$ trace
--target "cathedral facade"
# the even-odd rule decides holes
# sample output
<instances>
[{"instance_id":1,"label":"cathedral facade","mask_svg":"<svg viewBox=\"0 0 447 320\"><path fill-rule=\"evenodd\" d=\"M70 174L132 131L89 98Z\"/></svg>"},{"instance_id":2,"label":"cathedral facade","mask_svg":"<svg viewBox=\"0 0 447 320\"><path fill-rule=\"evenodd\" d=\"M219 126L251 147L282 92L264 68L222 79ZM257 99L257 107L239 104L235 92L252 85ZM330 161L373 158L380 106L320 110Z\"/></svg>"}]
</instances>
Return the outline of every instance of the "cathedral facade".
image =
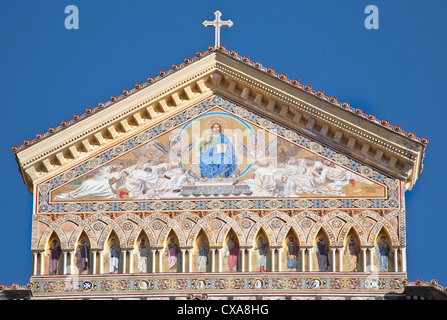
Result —
<instances>
[{"instance_id":1,"label":"cathedral facade","mask_svg":"<svg viewBox=\"0 0 447 320\"><path fill-rule=\"evenodd\" d=\"M23 180L33 197L32 244L33 264L29 286L35 299L126 298L160 299L204 295L210 299L234 298L251 299L259 295L274 298L303 299L317 296L371 298L402 294L406 281L405 191L410 190L422 172L424 153L428 141L350 106L274 71L221 46L201 52L144 83L137 83L135 87L67 121L19 147L13 147Z\"/></svg>"}]
</instances>

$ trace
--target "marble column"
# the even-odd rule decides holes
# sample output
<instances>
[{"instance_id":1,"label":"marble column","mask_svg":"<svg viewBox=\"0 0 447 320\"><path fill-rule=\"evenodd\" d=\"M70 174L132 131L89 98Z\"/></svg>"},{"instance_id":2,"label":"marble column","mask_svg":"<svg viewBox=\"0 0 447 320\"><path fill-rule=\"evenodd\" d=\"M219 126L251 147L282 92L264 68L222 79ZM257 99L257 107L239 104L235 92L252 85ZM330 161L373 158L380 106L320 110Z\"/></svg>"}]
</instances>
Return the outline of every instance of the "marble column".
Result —
<instances>
[{"instance_id":1,"label":"marble column","mask_svg":"<svg viewBox=\"0 0 447 320\"><path fill-rule=\"evenodd\" d=\"M33 252L33 275L37 275L38 259L38 254L37 252Z\"/></svg>"},{"instance_id":2,"label":"marble column","mask_svg":"<svg viewBox=\"0 0 447 320\"><path fill-rule=\"evenodd\" d=\"M331 248L332 260L332 272L335 272L336 270L336 248Z\"/></svg>"},{"instance_id":3,"label":"marble column","mask_svg":"<svg viewBox=\"0 0 447 320\"><path fill-rule=\"evenodd\" d=\"M151 249L152 257L152 268L151 273L155 273L156 271L156 251L158 250L154 249Z\"/></svg>"},{"instance_id":4,"label":"marble column","mask_svg":"<svg viewBox=\"0 0 447 320\"><path fill-rule=\"evenodd\" d=\"M273 272L277 271L275 269L275 253L276 249L272 248L271 250L270 248L271 254L271 271Z\"/></svg>"},{"instance_id":5,"label":"marble column","mask_svg":"<svg viewBox=\"0 0 447 320\"><path fill-rule=\"evenodd\" d=\"M401 266L402 270L400 271L404 272L407 272L406 255L406 248L400 248L401 254L402 268Z\"/></svg>"},{"instance_id":6,"label":"marble column","mask_svg":"<svg viewBox=\"0 0 447 320\"><path fill-rule=\"evenodd\" d=\"M163 249L159 249L158 252L159 255L158 259L159 257L158 261L159 259L158 263L159 273L162 273L163 272L162 261L163 253Z\"/></svg>"},{"instance_id":7,"label":"marble column","mask_svg":"<svg viewBox=\"0 0 447 320\"><path fill-rule=\"evenodd\" d=\"M301 271L304 272L306 271L305 260L305 253L306 249L304 248L300 248L301 254Z\"/></svg>"},{"instance_id":8,"label":"marble column","mask_svg":"<svg viewBox=\"0 0 447 320\"><path fill-rule=\"evenodd\" d=\"M338 248L339 256L339 272L342 272L343 270L343 248Z\"/></svg>"},{"instance_id":9,"label":"marble column","mask_svg":"<svg viewBox=\"0 0 447 320\"><path fill-rule=\"evenodd\" d=\"M126 273L127 259L127 250L123 250L122 253L123 251L123 260L122 273L124 274Z\"/></svg>"},{"instance_id":10,"label":"marble column","mask_svg":"<svg viewBox=\"0 0 447 320\"><path fill-rule=\"evenodd\" d=\"M282 267L281 252L281 248L277 248L278 264L278 271L280 272L282 271Z\"/></svg>"}]
</instances>

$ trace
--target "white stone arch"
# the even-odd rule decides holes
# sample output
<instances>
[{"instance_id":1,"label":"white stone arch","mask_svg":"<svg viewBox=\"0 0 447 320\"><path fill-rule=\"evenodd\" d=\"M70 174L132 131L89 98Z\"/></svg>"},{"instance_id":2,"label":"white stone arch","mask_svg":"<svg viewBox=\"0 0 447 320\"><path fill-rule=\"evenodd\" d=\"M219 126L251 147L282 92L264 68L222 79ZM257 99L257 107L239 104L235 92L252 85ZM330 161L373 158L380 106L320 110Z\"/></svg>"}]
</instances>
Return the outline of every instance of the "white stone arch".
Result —
<instances>
[{"instance_id":1,"label":"white stone arch","mask_svg":"<svg viewBox=\"0 0 447 320\"><path fill-rule=\"evenodd\" d=\"M97 221L101 221L105 223L107 225L106 226L102 231L100 235L97 243L97 247L91 249L95 249L106 250L105 246L107 240L112 232L113 230L117 234L118 240L120 244L120 246L126 245L126 240L124 232L118 223L117 223L113 220L105 216L98 214L100 215L95 215L95 217L91 222Z\"/></svg>"},{"instance_id":2,"label":"white stone arch","mask_svg":"<svg viewBox=\"0 0 447 320\"><path fill-rule=\"evenodd\" d=\"M339 232L337 238L337 242L338 246L343 246L346 237L351 228L355 230L355 231L358 236L361 246L367 246L367 233L363 227L359 222L359 218L355 217L352 217L345 213L340 211L335 211L336 216L345 221L345 223Z\"/></svg>"},{"instance_id":3,"label":"white stone arch","mask_svg":"<svg viewBox=\"0 0 447 320\"><path fill-rule=\"evenodd\" d=\"M85 231L91 246L93 248L97 246L97 241L94 235L94 232L89 224L78 216L71 214L67 214L62 218L57 221L59 226L68 221L72 222L77 225L72 234L69 240L69 250L76 250L76 244L79 240L79 238L83 231Z\"/></svg>"},{"instance_id":4,"label":"white stone arch","mask_svg":"<svg viewBox=\"0 0 447 320\"><path fill-rule=\"evenodd\" d=\"M151 243L150 238L155 239L155 236L149 226L145 224L143 219L142 219L136 215L131 213L127 213L114 220L119 224L124 221L127 220L134 222L136 226L135 227L131 232L127 240L126 247L128 249L133 249L136 244L136 240L143 229L148 238L150 243Z\"/></svg>"},{"instance_id":5,"label":"white stone arch","mask_svg":"<svg viewBox=\"0 0 447 320\"><path fill-rule=\"evenodd\" d=\"M332 228L327 221L333 216L326 215L322 217L310 211L304 211L297 215L299 219L298 223L302 221L306 218L312 220L314 222L310 229L308 234L303 244L307 247L313 247L314 241L317 235L322 227L329 238L329 246L335 246L336 242L336 237Z\"/></svg>"},{"instance_id":6,"label":"white stone arch","mask_svg":"<svg viewBox=\"0 0 447 320\"><path fill-rule=\"evenodd\" d=\"M169 225L170 220L168 217L157 212L158 213L153 213L147 217L143 220L144 229L146 233L149 238L149 244L152 249L157 248L162 248L163 246L163 241L160 246L158 237L154 231L153 230L153 224L155 221L159 221L164 223L165 225Z\"/></svg>"},{"instance_id":7,"label":"white stone arch","mask_svg":"<svg viewBox=\"0 0 447 320\"><path fill-rule=\"evenodd\" d=\"M249 219L252 224L248 229L247 235L243 234L244 240L244 241L248 246L250 242L249 238L253 230L260 221L262 219L258 215L253 213L249 211L245 211L238 214L233 218L236 223L241 227L241 231L242 229L241 221L245 219ZM270 240L269 243L271 243Z\"/></svg>"},{"instance_id":8,"label":"white stone arch","mask_svg":"<svg viewBox=\"0 0 447 320\"><path fill-rule=\"evenodd\" d=\"M209 245L211 246L215 246L216 244L216 239L212 230L206 222L205 220L192 214L188 212L187 211L182 218L178 219L178 223L181 220L186 218L194 221L196 223L195 224L191 230L189 235L187 239L186 246L191 248L195 245L194 244L196 238L200 232L200 230L203 230L207 236ZM177 218L183 215L183 214L177 217Z\"/></svg>"},{"instance_id":9,"label":"white stone arch","mask_svg":"<svg viewBox=\"0 0 447 320\"><path fill-rule=\"evenodd\" d=\"M38 221L47 225L47 228L41 236L38 243L36 250L43 251L44 251L51 235L54 231L58 238L61 243L61 249L63 250L67 250L68 248L68 241L66 237L64 232L56 222L44 216L39 216Z\"/></svg>"},{"instance_id":10,"label":"white stone arch","mask_svg":"<svg viewBox=\"0 0 447 320\"><path fill-rule=\"evenodd\" d=\"M239 244L241 247L246 246L246 243L243 231L242 230L234 219L231 218L226 215L219 212L215 212L213 218L218 218L224 221L225 225L221 228L217 237L216 246L219 247L223 247L226 237L231 227L231 229L233 229L236 234L238 238Z\"/></svg>"},{"instance_id":11,"label":"white stone arch","mask_svg":"<svg viewBox=\"0 0 447 320\"><path fill-rule=\"evenodd\" d=\"M399 246L399 239L394 229L390 223L383 219L382 219L374 225L370 233L368 241L368 245L373 246L375 245L375 242L379 234L382 229L386 230L390 238L392 247L396 247Z\"/></svg>"},{"instance_id":12,"label":"white stone arch","mask_svg":"<svg viewBox=\"0 0 447 320\"><path fill-rule=\"evenodd\" d=\"M399 246L399 237L394 228L388 220L400 215L400 211L398 210L392 212L383 217L376 213L368 210L367 210L360 213L353 218L357 221L359 221L365 217L368 217L376 221L376 222L372 228L370 233L365 241L365 245L374 246L377 237L382 227L384 228L390 237L393 246Z\"/></svg>"},{"instance_id":13,"label":"white stone arch","mask_svg":"<svg viewBox=\"0 0 447 320\"><path fill-rule=\"evenodd\" d=\"M167 223L163 228L160 233L157 240L157 247L159 248L163 248L167 238L172 229L176 235L179 242L179 247L186 247L186 238L183 232L179 227L175 220L171 219L168 218Z\"/></svg>"},{"instance_id":14,"label":"white stone arch","mask_svg":"<svg viewBox=\"0 0 447 320\"><path fill-rule=\"evenodd\" d=\"M277 211L273 211L275 212L271 212L258 220L250 230L247 236L247 240L246 241L248 246L253 246L256 236L262 228L267 236L268 240L269 246L278 246L277 242L275 238L274 232L272 228L268 222L276 218L286 221L281 215L281 213Z\"/></svg>"},{"instance_id":15,"label":"white stone arch","mask_svg":"<svg viewBox=\"0 0 447 320\"><path fill-rule=\"evenodd\" d=\"M283 220L287 221L286 222L281 228L276 238L276 242L279 246L280 245L285 242L286 237L290 230L293 230L296 235L297 235L298 239L298 245L301 246L305 244L306 242L306 237L304 231L300 225L299 226L298 220L284 213L280 212L280 216Z\"/></svg>"}]
</instances>

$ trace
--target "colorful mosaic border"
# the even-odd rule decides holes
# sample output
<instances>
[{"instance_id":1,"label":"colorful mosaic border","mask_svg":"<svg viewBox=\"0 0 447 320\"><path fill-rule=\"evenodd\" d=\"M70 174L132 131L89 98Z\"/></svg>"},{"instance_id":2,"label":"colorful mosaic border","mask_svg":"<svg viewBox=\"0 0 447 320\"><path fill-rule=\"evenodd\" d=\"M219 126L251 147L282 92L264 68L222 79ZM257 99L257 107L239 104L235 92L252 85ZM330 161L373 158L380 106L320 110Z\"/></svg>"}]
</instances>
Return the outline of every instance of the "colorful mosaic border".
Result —
<instances>
[{"instance_id":1,"label":"colorful mosaic border","mask_svg":"<svg viewBox=\"0 0 447 320\"><path fill-rule=\"evenodd\" d=\"M285 209L366 209L371 208L392 209L400 207L400 185L399 180L387 176L367 166L357 162L307 137L270 120L266 119L242 106L216 95L146 130L100 154L89 159L69 170L38 185L35 213L83 213L106 212L122 212L131 211L136 212L186 210L245 210L249 209L260 210ZM127 152L144 144L198 116L217 108L225 111L275 134L282 138L381 184L386 186L387 193L385 199L373 199L361 198L357 199L345 198L332 198L328 199L312 198L287 198L265 199L254 198L210 199L193 199L122 201L117 200L103 201L67 202L51 202L51 191L90 171L94 170Z\"/></svg>"},{"instance_id":2,"label":"colorful mosaic border","mask_svg":"<svg viewBox=\"0 0 447 320\"><path fill-rule=\"evenodd\" d=\"M400 273L373 274L359 273L354 274L326 273L256 273L244 274L240 273L200 274L195 273L191 274L109 275L63 276L32 276L30 282L34 298L57 296L61 297L80 296L106 296L135 295L139 296L150 295L178 295L192 293L221 294L382 294L390 292L399 293L403 291L406 274Z\"/></svg>"}]
</instances>

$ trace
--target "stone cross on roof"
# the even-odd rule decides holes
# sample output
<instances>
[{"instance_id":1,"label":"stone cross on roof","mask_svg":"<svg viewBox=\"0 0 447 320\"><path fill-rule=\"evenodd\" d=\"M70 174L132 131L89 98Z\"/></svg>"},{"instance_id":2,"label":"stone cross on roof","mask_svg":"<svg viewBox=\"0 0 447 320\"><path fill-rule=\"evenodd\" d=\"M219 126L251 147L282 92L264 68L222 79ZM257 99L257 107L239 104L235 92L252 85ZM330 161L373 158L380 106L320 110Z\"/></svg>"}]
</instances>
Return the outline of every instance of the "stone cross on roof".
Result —
<instances>
[{"instance_id":1,"label":"stone cross on roof","mask_svg":"<svg viewBox=\"0 0 447 320\"><path fill-rule=\"evenodd\" d=\"M209 21L205 20L202 25L206 27L214 27L215 29L215 47L216 49L220 47L220 28L225 26L227 27L231 27L234 23L230 20L224 21L220 20L221 14L221 12L217 10L214 14L215 16L215 20L213 21Z\"/></svg>"}]
</instances>

